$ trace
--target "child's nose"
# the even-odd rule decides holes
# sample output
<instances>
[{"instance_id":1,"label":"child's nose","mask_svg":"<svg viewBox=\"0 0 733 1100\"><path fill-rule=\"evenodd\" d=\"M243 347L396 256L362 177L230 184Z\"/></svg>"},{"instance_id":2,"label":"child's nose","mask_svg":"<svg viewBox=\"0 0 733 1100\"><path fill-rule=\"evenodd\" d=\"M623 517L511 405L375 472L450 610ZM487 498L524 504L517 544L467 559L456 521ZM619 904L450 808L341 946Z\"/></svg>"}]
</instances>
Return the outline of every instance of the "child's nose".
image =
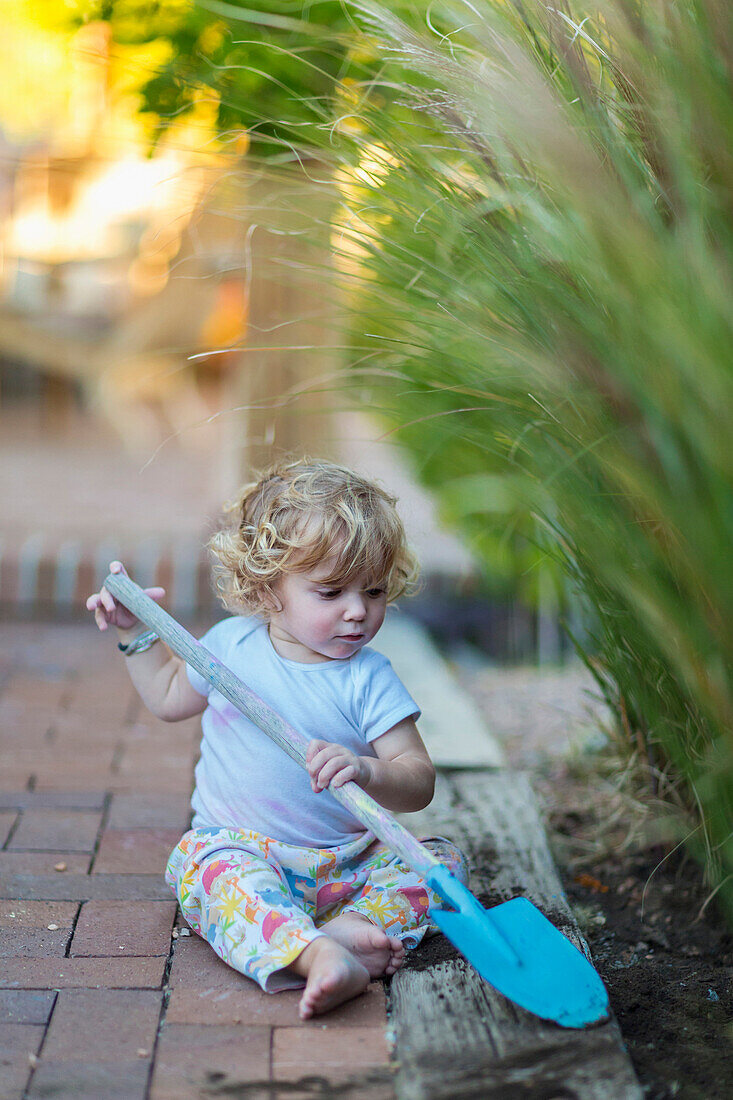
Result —
<instances>
[{"instance_id":1,"label":"child's nose","mask_svg":"<svg viewBox=\"0 0 733 1100\"><path fill-rule=\"evenodd\" d=\"M348 601L345 612L345 618L349 620L355 620L359 621L365 618L366 612L366 607L365 602L361 596L354 594Z\"/></svg>"}]
</instances>

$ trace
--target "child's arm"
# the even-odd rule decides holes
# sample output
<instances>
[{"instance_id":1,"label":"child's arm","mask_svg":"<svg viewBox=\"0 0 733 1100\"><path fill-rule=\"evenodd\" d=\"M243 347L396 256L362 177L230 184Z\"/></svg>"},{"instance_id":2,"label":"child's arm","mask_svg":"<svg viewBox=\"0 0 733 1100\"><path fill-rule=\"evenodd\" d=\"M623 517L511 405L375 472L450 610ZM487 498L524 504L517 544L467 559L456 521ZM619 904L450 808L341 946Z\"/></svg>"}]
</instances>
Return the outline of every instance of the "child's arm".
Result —
<instances>
[{"instance_id":1,"label":"child's arm","mask_svg":"<svg viewBox=\"0 0 733 1100\"><path fill-rule=\"evenodd\" d=\"M306 760L313 790L317 792L324 790L332 781L336 787L352 779L386 809L401 812L411 812L426 807L434 796L435 770L413 719L406 718L371 743L377 758L359 756L340 745L315 739L309 743Z\"/></svg>"},{"instance_id":2,"label":"child's arm","mask_svg":"<svg viewBox=\"0 0 733 1100\"><path fill-rule=\"evenodd\" d=\"M206 706L206 698L194 690L187 677L185 663L171 652L162 642L157 642L149 649L132 655L124 660L130 677L143 702L150 711L163 720L176 721L202 713ZM86 604L88 610L93 611L99 631L106 631L110 625L117 627L120 644L127 645L145 630L144 625L131 612L118 602L106 588L102 587L101 591L89 597ZM154 599L160 599L165 593L162 588L150 588L145 592ZM109 567L112 573L125 572L120 562L112 562Z\"/></svg>"}]
</instances>

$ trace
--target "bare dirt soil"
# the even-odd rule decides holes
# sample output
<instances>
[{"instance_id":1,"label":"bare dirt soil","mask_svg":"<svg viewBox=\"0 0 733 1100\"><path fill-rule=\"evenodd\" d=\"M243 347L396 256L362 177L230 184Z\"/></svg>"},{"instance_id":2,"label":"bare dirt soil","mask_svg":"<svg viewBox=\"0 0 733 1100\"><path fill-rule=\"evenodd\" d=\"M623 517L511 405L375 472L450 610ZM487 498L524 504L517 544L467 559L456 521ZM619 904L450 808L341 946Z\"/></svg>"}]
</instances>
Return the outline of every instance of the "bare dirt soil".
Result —
<instances>
[{"instance_id":1,"label":"bare dirt soil","mask_svg":"<svg viewBox=\"0 0 733 1100\"><path fill-rule=\"evenodd\" d=\"M652 849L637 853L624 853L601 861L593 869L600 885L588 885L588 879L565 867L566 889L571 903L582 911L591 908L594 919L584 928L596 966L607 987L613 1007L639 1077L650 1100L728 1100L733 1094L733 1053L731 1025L733 1018L733 940L711 902L700 919L699 914L709 892L702 886L697 868L683 857L672 856L659 866L665 852Z\"/></svg>"},{"instance_id":2,"label":"bare dirt soil","mask_svg":"<svg viewBox=\"0 0 733 1100\"><path fill-rule=\"evenodd\" d=\"M464 686L476 700L514 767L528 770L543 806L548 834L570 900L604 982L647 1100L729 1100L733 1095L733 937L702 878L699 868L677 845L673 829L641 770L622 766L603 731L610 728L607 712L595 695L593 682L580 665L553 671L481 667L478 661L459 661L456 670ZM432 953L443 950L439 941L429 945Z\"/></svg>"}]
</instances>

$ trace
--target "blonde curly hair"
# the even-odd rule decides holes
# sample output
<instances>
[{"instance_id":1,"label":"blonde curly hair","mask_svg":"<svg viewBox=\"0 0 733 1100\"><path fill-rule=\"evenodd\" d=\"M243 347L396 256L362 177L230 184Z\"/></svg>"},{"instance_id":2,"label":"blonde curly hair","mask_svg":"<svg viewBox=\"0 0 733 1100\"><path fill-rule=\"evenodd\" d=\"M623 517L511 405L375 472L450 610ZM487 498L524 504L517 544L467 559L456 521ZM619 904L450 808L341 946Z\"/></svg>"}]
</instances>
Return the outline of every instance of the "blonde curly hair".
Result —
<instances>
[{"instance_id":1,"label":"blonde curly hair","mask_svg":"<svg viewBox=\"0 0 733 1100\"><path fill-rule=\"evenodd\" d=\"M395 508L396 499L367 479L342 466L330 462L302 459L276 464L241 489L237 498L223 507L226 515L233 517L231 526L215 534L208 544L214 559L214 573L217 590L226 608L235 613L269 615L279 604L273 588L280 576L290 572L306 572L327 562L333 566L322 582L342 587L360 575L366 577L370 586L384 586L390 603L414 586L417 574L416 560L406 544L404 528Z\"/></svg>"}]
</instances>

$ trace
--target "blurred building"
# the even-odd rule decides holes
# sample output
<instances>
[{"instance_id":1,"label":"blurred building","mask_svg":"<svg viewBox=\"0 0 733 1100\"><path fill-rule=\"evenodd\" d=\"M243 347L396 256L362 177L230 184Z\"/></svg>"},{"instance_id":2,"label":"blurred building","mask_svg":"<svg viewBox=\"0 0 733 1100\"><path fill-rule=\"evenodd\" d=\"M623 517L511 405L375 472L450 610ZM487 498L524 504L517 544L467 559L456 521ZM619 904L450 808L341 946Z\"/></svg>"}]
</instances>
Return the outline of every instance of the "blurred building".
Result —
<instances>
[{"instance_id":1,"label":"blurred building","mask_svg":"<svg viewBox=\"0 0 733 1100\"><path fill-rule=\"evenodd\" d=\"M223 157L170 143L150 157L144 135L131 124L132 104L111 105L109 87L109 43L106 25L92 24L82 28L70 42L68 117L43 139L14 145L6 138L3 162L0 239L2 246L0 345L6 399L27 393L54 425L76 396L102 409L126 443L139 449L161 441L155 435L177 427L195 411L203 415L219 397L212 385L232 358L225 355L212 371L189 355L240 345L247 325L241 242L245 229L236 220L206 215Z\"/></svg>"},{"instance_id":2,"label":"blurred building","mask_svg":"<svg viewBox=\"0 0 733 1100\"><path fill-rule=\"evenodd\" d=\"M242 220L222 213L217 185L230 161L214 149L205 116L178 130L150 154L149 141L130 96L114 98L108 28L92 24L56 43L64 58L51 54L48 35L16 32L18 81L36 97L36 116L13 118L13 102L0 106L0 353L0 490L1 508L0 589L23 589L23 561L41 563L63 545L70 560L89 558L89 545L101 542L123 554L138 554L146 539L187 539L199 548L210 516L238 476L240 426L222 414L234 404L232 386L246 332L247 311ZM65 109L47 117L43 98L51 94ZM44 70L53 88L43 87Z\"/></svg>"},{"instance_id":3,"label":"blurred building","mask_svg":"<svg viewBox=\"0 0 733 1100\"><path fill-rule=\"evenodd\" d=\"M10 27L0 47L0 60L19 73L25 97L0 103L0 606L73 609L104 575L110 558L122 557L142 583L168 583L174 608L204 606L209 598L208 570L201 549L221 507L245 473L280 453L334 454L400 488L416 547L440 575L471 572L471 560L452 538L438 531L431 505L409 477L396 449L373 442L381 431L354 415L339 386L338 337L333 335L336 292L328 247L334 190L319 174L267 176L248 164L245 145L222 152L215 139L210 102L168 133L153 151L134 97L125 88L105 24L89 24L72 36L34 40L35 27Z\"/></svg>"}]
</instances>

